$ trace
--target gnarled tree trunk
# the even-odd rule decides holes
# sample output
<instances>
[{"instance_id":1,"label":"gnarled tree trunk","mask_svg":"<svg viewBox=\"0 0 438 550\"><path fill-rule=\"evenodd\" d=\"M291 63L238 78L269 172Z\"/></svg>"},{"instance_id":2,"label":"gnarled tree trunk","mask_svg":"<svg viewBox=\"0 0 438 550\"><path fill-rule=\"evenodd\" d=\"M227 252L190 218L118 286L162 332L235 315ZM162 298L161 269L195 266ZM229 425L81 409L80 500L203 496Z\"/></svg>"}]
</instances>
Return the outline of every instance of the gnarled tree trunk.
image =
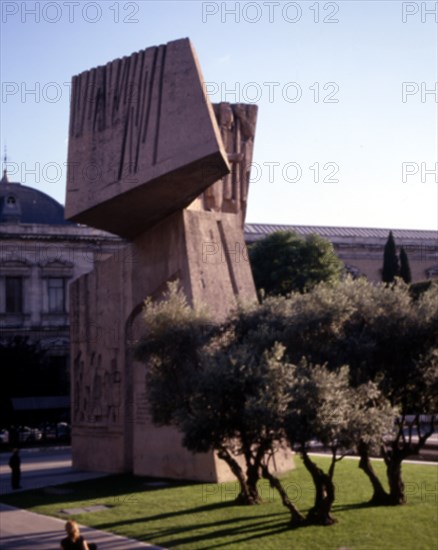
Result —
<instances>
[{"instance_id":1,"label":"gnarled tree trunk","mask_svg":"<svg viewBox=\"0 0 438 550\"><path fill-rule=\"evenodd\" d=\"M256 499L256 503L262 502L258 492L257 485L260 478L260 465L256 464L249 464L247 468L247 472L246 479L249 491L252 498Z\"/></svg>"},{"instance_id":2,"label":"gnarled tree trunk","mask_svg":"<svg viewBox=\"0 0 438 550\"><path fill-rule=\"evenodd\" d=\"M314 506L309 511L306 518L309 523L323 525L330 525L336 522L336 520L331 514L331 508L335 498L335 490L333 482L330 476L317 466L309 457L306 450L301 451L302 458L305 466L311 475L314 483L316 493Z\"/></svg>"},{"instance_id":3,"label":"gnarled tree trunk","mask_svg":"<svg viewBox=\"0 0 438 550\"><path fill-rule=\"evenodd\" d=\"M264 478L268 480L271 487L277 490L281 498L283 504L289 511L291 515L291 525L296 526L300 525L304 523L305 519L304 517L290 500L288 496L279 479L269 472L269 468L265 465L261 465L262 475Z\"/></svg>"},{"instance_id":4,"label":"gnarled tree trunk","mask_svg":"<svg viewBox=\"0 0 438 550\"><path fill-rule=\"evenodd\" d=\"M395 505L402 505L406 503L405 487L402 477L402 463L408 456L419 453L435 430L437 416L431 414L427 427L422 429L420 419L420 415L417 413L412 421L406 423L406 414L400 419L398 433L395 439L391 444L389 449L382 447L382 452L387 469L387 477L390 489L390 504ZM413 442L413 435L415 429L417 436L417 441ZM403 430L406 426L408 432L406 436Z\"/></svg>"},{"instance_id":5,"label":"gnarled tree trunk","mask_svg":"<svg viewBox=\"0 0 438 550\"><path fill-rule=\"evenodd\" d=\"M406 503L405 488L401 472L401 465L404 458L404 453L395 450L387 464L387 474L390 491L390 504L395 505L401 505Z\"/></svg>"},{"instance_id":6,"label":"gnarled tree trunk","mask_svg":"<svg viewBox=\"0 0 438 550\"><path fill-rule=\"evenodd\" d=\"M373 488L373 494L369 503L373 505L387 505L391 503L390 495L386 492L374 471L369 456L368 446L365 443L361 442L358 447L359 456L360 456L359 466L369 478Z\"/></svg>"},{"instance_id":7,"label":"gnarled tree trunk","mask_svg":"<svg viewBox=\"0 0 438 550\"><path fill-rule=\"evenodd\" d=\"M222 459L226 462L237 479L240 486L240 492L235 501L237 504L250 505L258 504L261 502L261 498L258 492L256 483L249 484L246 476L238 463L226 449L222 449L218 451L218 457Z\"/></svg>"}]
</instances>

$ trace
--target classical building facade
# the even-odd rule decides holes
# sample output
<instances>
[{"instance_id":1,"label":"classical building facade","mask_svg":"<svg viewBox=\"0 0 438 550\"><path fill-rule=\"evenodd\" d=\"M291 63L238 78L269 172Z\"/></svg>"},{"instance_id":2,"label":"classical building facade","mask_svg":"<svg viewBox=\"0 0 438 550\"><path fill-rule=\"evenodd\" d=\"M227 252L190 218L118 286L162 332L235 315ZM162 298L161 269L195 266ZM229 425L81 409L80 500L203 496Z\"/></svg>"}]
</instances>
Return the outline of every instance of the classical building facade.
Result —
<instances>
[{"instance_id":1,"label":"classical building facade","mask_svg":"<svg viewBox=\"0 0 438 550\"><path fill-rule=\"evenodd\" d=\"M337 256L342 260L346 268L354 277L365 276L372 282L381 282L381 272L383 264L383 252L390 230L379 228L364 228L290 225L260 224L245 224L245 240L248 245L276 231L292 231L303 237L312 234L316 234L331 241ZM402 246L408 254L412 277L412 282L438 278L438 231L424 230L395 229L393 233L398 252Z\"/></svg>"},{"instance_id":2,"label":"classical building facade","mask_svg":"<svg viewBox=\"0 0 438 550\"><path fill-rule=\"evenodd\" d=\"M0 182L0 344L9 345L17 336L31 343L38 343L45 352L51 374L59 380L69 380L69 285L74 279L92 270L95 263L103 260L120 247L122 242L119 238L104 232L64 221L64 207L44 193L16 182L10 182L5 171ZM28 397L24 399L19 395L12 396L16 408L21 410L20 418L26 418L25 412L38 416L38 411L55 407L69 411L68 391L62 394ZM2 365L4 369L15 365Z\"/></svg>"}]
</instances>

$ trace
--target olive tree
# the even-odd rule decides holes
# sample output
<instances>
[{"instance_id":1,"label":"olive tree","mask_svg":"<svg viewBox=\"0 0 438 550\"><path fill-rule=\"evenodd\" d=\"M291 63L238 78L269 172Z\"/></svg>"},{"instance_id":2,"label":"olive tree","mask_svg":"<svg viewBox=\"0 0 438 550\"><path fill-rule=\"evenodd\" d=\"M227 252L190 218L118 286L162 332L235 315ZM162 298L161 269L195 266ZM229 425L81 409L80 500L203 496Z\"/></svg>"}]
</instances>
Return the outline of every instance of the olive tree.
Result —
<instances>
[{"instance_id":1,"label":"olive tree","mask_svg":"<svg viewBox=\"0 0 438 550\"><path fill-rule=\"evenodd\" d=\"M390 491L387 495L373 471L369 456L378 449L364 440L358 449L361 457L360 466L369 477L375 491L372 499L374 503L404 504L405 498L401 467L404 459L420 452L437 426L437 385L436 350L438 346L438 301L433 287L415 300L410 295L408 286L401 281L389 286L383 284L373 285L363 280L347 280L334 287L321 285L305 295L294 294L289 297L288 306L283 308L285 317L284 330L280 340L286 347L290 361L295 362L303 355L313 362L326 363L330 369L335 369L346 363L350 368L350 383L355 386L371 381L375 382L392 407L399 410L395 429L380 442L379 449L386 465Z\"/></svg>"},{"instance_id":2,"label":"olive tree","mask_svg":"<svg viewBox=\"0 0 438 550\"><path fill-rule=\"evenodd\" d=\"M349 453L356 451L362 440L370 444L380 441L383 435L391 429L394 412L374 383L363 384L356 388L352 388L349 381L349 368L345 365L335 370L329 370L326 365L313 365L303 360L295 369L294 383L290 387L291 396L285 429L291 443L295 445L301 455L304 464L311 476L315 487L315 501L306 518L308 523L330 525L336 521L330 512L335 498L335 486L333 480L336 463ZM311 456L309 443L313 440L318 440L330 453L331 461L327 472L317 465Z\"/></svg>"},{"instance_id":3,"label":"olive tree","mask_svg":"<svg viewBox=\"0 0 438 550\"><path fill-rule=\"evenodd\" d=\"M188 304L181 290L172 283L162 302L145 301L145 336L137 347L137 356L147 364L147 394L153 421L159 425L174 425L182 432L184 447L194 452L216 451L219 457L227 463L240 484L239 503L256 504L261 500L256 485L262 474L280 491L284 504L289 508L293 522L303 519L269 470L269 459L285 445L282 419L287 409L287 380L292 373L283 359L283 348L277 344L257 355L249 343L237 334L233 324L215 326L204 312L193 310Z\"/></svg>"},{"instance_id":4,"label":"olive tree","mask_svg":"<svg viewBox=\"0 0 438 550\"><path fill-rule=\"evenodd\" d=\"M307 293L292 293L286 297L280 296L268 297L258 306L244 312L238 320L242 332L246 331L255 349L268 348L277 340L285 346L288 361L297 365L303 356L313 364L326 364L330 371L347 364L350 368L350 383L354 388L373 381L393 408L400 411L393 428L379 441L370 442L365 436L357 448L360 458L359 466L369 478L374 490L372 502L378 504L404 504L405 498L401 467L405 457L419 453L437 426L437 385L436 350L438 346L438 301L436 297L436 287L432 286L414 299L409 291L409 287L400 280L389 286L382 284L375 285L363 280L347 280L334 284L320 284ZM384 458L390 490L388 495L375 473L370 458L379 454Z\"/></svg>"}]
</instances>

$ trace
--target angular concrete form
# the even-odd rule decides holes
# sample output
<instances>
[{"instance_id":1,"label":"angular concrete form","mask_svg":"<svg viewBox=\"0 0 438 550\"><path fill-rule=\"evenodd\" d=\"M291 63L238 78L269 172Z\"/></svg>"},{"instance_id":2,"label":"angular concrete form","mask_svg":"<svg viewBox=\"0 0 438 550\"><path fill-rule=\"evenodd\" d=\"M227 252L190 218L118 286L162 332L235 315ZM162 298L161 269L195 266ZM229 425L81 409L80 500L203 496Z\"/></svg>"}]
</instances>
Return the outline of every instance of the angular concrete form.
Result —
<instances>
[{"instance_id":1,"label":"angular concrete form","mask_svg":"<svg viewBox=\"0 0 438 550\"><path fill-rule=\"evenodd\" d=\"M92 95L105 103L99 108L72 107L69 152L70 160L82 164L97 158L107 168L115 160L121 171L116 184L109 179L91 188L83 178L76 188L69 180L67 194L68 215L74 219L133 238L122 251L96 266L93 272L75 281L71 286L72 430L73 463L76 468L116 472L127 471L142 475L215 481L234 479L226 464L213 453L191 454L182 447L180 434L174 429L154 427L148 414L145 366L133 358L133 345L145 333L141 315L145 297L160 299L169 281L178 280L192 305L206 305L213 319L220 321L240 302L257 300L243 234L257 112L257 106L222 103L213 107L203 95L195 56L188 41L169 42L166 49L151 48L126 61L114 62L75 83L74 95L76 102L87 81L99 78L112 83L116 72L118 83L123 80L117 71L130 70L135 77L124 82L150 83L152 96L134 113L129 109L120 110L121 101L114 85L100 86L101 93ZM137 130L148 116L156 138L151 144L139 140ZM285 452L275 460L276 471L282 471L291 468L291 452ZM135 159L137 182L131 182L123 158ZM110 125L106 117L115 110L115 123ZM151 71L161 75L157 80L144 74Z\"/></svg>"},{"instance_id":2,"label":"angular concrete form","mask_svg":"<svg viewBox=\"0 0 438 550\"><path fill-rule=\"evenodd\" d=\"M72 387L73 457L75 468L114 471L132 471L138 474L203 480L210 481L232 478L227 466L211 454L193 455L182 448L180 435L173 429L156 428L150 421L145 394L145 366L132 358L132 346L144 332L141 316L144 298L150 296L159 299L166 288L167 282L178 279L192 305L207 304L217 319L223 318L236 304L237 295L243 301L254 300L254 288L247 260L241 252L244 245L240 226L235 224L235 215L185 209L163 220L126 247L124 251L104 262L100 262L92 273L77 280L71 287L72 303Z\"/></svg>"},{"instance_id":3,"label":"angular concrete form","mask_svg":"<svg viewBox=\"0 0 438 550\"><path fill-rule=\"evenodd\" d=\"M230 171L213 110L204 89L203 80L196 56L189 39L182 39L157 47L152 47L73 77L69 135L66 213L68 219L112 232L124 237L132 238L168 215L187 206L201 192Z\"/></svg>"}]
</instances>

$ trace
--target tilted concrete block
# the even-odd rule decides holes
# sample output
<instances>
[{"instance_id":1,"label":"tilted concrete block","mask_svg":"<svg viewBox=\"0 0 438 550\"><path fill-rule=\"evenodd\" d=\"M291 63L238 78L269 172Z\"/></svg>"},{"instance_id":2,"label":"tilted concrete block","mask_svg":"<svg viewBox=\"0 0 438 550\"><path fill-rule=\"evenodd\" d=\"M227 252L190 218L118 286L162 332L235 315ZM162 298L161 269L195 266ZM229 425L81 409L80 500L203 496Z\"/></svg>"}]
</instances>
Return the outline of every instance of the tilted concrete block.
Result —
<instances>
[{"instance_id":1,"label":"tilted concrete block","mask_svg":"<svg viewBox=\"0 0 438 550\"><path fill-rule=\"evenodd\" d=\"M210 185L229 173L230 169L212 106L205 92L202 76L195 52L188 39L181 39L156 47L152 47L85 72L73 78L69 138L66 204L66 218L130 238L134 237L170 214L185 207Z\"/></svg>"}]
</instances>

